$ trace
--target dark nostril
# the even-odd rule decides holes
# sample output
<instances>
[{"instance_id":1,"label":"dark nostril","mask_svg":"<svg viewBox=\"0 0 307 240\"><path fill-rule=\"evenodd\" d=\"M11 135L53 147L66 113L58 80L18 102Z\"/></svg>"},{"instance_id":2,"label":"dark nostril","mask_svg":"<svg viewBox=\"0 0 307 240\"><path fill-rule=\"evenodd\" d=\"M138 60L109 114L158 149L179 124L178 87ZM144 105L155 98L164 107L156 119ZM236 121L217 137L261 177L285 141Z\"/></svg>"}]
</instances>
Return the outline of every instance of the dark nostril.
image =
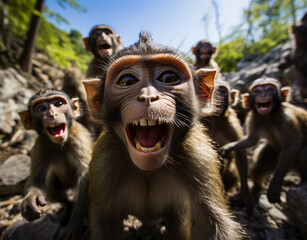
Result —
<instances>
[{"instance_id":1,"label":"dark nostril","mask_svg":"<svg viewBox=\"0 0 307 240\"><path fill-rule=\"evenodd\" d=\"M141 101L144 101L148 103L150 103L158 100L159 99L159 95L157 93L156 89L152 87L147 87L149 88L143 88L141 91L141 93L139 97L137 98Z\"/></svg>"}]
</instances>

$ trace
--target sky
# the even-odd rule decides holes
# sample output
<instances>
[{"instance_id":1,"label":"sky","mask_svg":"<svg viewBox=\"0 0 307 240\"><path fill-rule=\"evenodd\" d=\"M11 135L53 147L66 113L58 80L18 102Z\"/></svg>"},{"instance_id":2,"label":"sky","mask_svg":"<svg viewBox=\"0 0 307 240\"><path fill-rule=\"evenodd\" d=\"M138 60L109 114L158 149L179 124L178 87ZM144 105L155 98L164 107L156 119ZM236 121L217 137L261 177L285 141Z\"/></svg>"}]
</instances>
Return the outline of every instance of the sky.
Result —
<instances>
[{"instance_id":1,"label":"sky","mask_svg":"<svg viewBox=\"0 0 307 240\"><path fill-rule=\"evenodd\" d=\"M59 28L68 32L72 29L79 31L83 37L88 36L90 30L93 26L103 24L111 26L117 34L121 35L123 46L127 47L136 42L141 31L145 31L149 32L157 43L176 48L189 55L191 54L190 49L200 40L207 39L217 46L219 39L219 35L216 26L216 22L215 11L211 0L75 0L86 9L86 12L80 12L68 6L64 9L58 5L57 1L51 0L46 0L46 4L49 9L56 12L70 22L69 26L65 23L57 24L53 19L48 19ZM215 0L218 6L219 16L219 21L222 38L231 33L231 30L243 22L243 9L248 8L249 0ZM203 21L206 15L207 22Z\"/></svg>"}]
</instances>

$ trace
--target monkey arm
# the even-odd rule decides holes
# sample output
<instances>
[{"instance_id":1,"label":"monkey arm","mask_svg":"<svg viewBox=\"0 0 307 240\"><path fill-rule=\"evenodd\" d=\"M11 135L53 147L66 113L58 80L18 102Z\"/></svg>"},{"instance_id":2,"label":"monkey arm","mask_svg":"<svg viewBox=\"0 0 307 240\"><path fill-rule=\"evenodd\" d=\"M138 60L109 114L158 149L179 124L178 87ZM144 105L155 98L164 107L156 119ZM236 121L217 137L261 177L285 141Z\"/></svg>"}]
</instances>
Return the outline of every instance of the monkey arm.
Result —
<instances>
[{"instance_id":1,"label":"monkey arm","mask_svg":"<svg viewBox=\"0 0 307 240\"><path fill-rule=\"evenodd\" d=\"M241 186L240 195L240 197L247 209L247 213L250 215L252 215L252 213L254 205L254 201L251 195L248 187L247 180L248 176L247 175L248 171L247 164L246 152L240 151L236 151L235 153L236 159L235 157L236 163L236 165L239 173Z\"/></svg>"},{"instance_id":2,"label":"monkey arm","mask_svg":"<svg viewBox=\"0 0 307 240\"><path fill-rule=\"evenodd\" d=\"M250 134L252 135L245 136L240 140L239 141L231 142L225 145L219 149L219 151L222 156L222 157L226 157L230 152L236 150L234 151L245 149L253 146L257 144L258 140L258 136L254 135Z\"/></svg>"},{"instance_id":3,"label":"monkey arm","mask_svg":"<svg viewBox=\"0 0 307 240\"><path fill-rule=\"evenodd\" d=\"M22 216L28 220L28 221L32 221L41 217L41 211L38 206L46 206L45 193L45 181L46 169L49 165L47 161L44 165L36 156L45 156L43 155L38 155L42 153L36 151L35 146L32 150L31 173L29 178L27 184L26 194L20 205L21 212Z\"/></svg>"}]
</instances>

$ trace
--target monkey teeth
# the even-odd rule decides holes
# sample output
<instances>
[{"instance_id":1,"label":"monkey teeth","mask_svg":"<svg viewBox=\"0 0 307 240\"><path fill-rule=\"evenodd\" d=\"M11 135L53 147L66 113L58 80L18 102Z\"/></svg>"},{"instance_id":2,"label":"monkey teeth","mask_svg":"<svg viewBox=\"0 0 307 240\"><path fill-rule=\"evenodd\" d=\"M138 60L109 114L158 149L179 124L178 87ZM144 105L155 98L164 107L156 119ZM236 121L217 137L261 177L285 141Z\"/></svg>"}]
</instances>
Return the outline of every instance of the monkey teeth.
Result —
<instances>
[{"instance_id":1,"label":"monkey teeth","mask_svg":"<svg viewBox=\"0 0 307 240\"><path fill-rule=\"evenodd\" d=\"M135 138L134 137L135 146L136 144L136 149L143 152L153 152L158 150L161 149L162 146L164 142L164 138L160 140L160 141L156 143L154 147L148 148L141 146L140 142L137 142L139 141Z\"/></svg>"},{"instance_id":2,"label":"monkey teeth","mask_svg":"<svg viewBox=\"0 0 307 240\"><path fill-rule=\"evenodd\" d=\"M58 136L63 134L65 129L65 124L52 124L46 128L48 129L48 130L50 134L52 134L54 136Z\"/></svg>"},{"instance_id":3,"label":"monkey teeth","mask_svg":"<svg viewBox=\"0 0 307 240\"><path fill-rule=\"evenodd\" d=\"M148 119L148 120L143 118L138 120L133 121L133 126L139 126L137 125L144 126L155 126L157 123L157 121L160 126L162 124L160 120Z\"/></svg>"}]
</instances>

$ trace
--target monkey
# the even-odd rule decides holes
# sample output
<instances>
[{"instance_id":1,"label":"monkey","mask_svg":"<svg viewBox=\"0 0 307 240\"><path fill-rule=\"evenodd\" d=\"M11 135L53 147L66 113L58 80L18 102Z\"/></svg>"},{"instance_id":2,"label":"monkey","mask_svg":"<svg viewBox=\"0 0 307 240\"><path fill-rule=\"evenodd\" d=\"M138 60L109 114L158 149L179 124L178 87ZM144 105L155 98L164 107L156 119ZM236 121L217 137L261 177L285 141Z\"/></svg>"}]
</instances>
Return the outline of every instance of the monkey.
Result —
<instances>
[{"instance_id":1,"label":"monkey","mask_svg":"<svg viewBox=\"0 0 307 240\"><path fill-rule=\"evenodd\" d=\"M228 206L219 171L218 153L214 149L204 127L199 121L201 102L198 98L207 96L207 101L211 101L214 84L215 69L202 69L195 71L191 63L186 60L185 56L177 51L154 42L149 33L141 31L139 41L114 55L101 79L91 79L83 81L86 89L89 106L93 117L103 123L103 130L94 146L88 173L88 183L89 225L91 239L123 239L122 219L129 214L135 215L145 222L154 221L161 217L165 220L166 226L165 239L242 239L242 228L233 218Z\"/></svg>"},{"instance_id":2,"label":"monkey","mask_svg":"<svg viewBox=\"0 0 307 240\"><path fill-rule=\"evenodd\" d=\"M116 35L114 31L110 26L104 25L97 25L91 29L88 37L83 38L83 42L86 50L92 53L93 57L90 63L86 72L86 78L93 77L100 77L103 73L104 65L106 65L110 57L117 52L122 49L121 35Z\"/></svg>"},{"instance_id":3,"label":"monkey","mask_svg":"<svg viewBox=\"0 0 307 240\"><path fill-rule=\"evenodd\" d=\"M213 96L216 102L214 105L215 110L214 114L207 115L201 118L201 122L208 128L208 134L216 144L217 148L221 147L227 143L240 140L244 135L243 129L237 114L231 106L237 103L239 91L235 89L231 89L230 83L220 79L215 79ZM228 155L227 157L222 159L223 161L221 171L223 183L224 183L226 192L230 191L237 186L240 174L241 186L240 197L243 201L249 214L251 214L253 207L253 200L250 195L247 183L247 159L245 149Z\"/></svg>"},{"instance_id":4,"label":"monkey","mask_svg":"<svg viewBox=\"0 0 307 240\"><path fill-rule=\"evenodd\" d=\"M63 204L66 210L63 219L67 218L72 207L72 203L67 194L67 189L72 189L77 187L80 179L86 172L91 157L92 145L92 140L90 134L86 128L75 120L79 115L79 103L77 98L70 99L68 95L62 91L54 89L51 84L47 84L31 98L28 103L28 109L18 113L26 130L34 129L38 134L36 141L31 151L31 162L30 175L26 184L26 193L20 205L21 215L30 222L41 217L42 213L40 206L46 206L46 201L59 202Z\"/></svg>"},{"instance_id":5,"label":"monkey","mask_svg":"<svg viewBox=\"0 0 307 240\"><path fill-rule=\"evenodd\" d=\"M303 16L298 25L293 24L291 27L290 32L293 43L293 47L290 55L289 55L284 59L279 64L278 68L283 71L286 69L291 67L294 68L295 81L297 81L299 93L293 94L298 99L294 99L294 102L298 101L302 101L304 100L299 98L307 98L307 44L306 46L307 40L307 11Z\"/></svg>"},{"instance_id":6,"label":"monkey","mask_svg":"<svg viewBox=\"0 0 307 240\"><path fill-rule=\"evenodd\" d=\"M92 119L86 99L86 94L85 89L81 81L85 78L79 68L72 66L74 67L68 67L64 70L64 74L62 88L61 90L67 94L71 98L78 98L79 100L80 111L80 115L76 120L85 126L90 132L92 136L93 140L96 140L98 136L101 131L101 125L96 122Z\"/></svg>"},{"instance_id":7,"label":"monkey","mask_svg":"<svg viewBox=\"0 0 307 240\"><path fill-rule=\"evenodd\" d=\"M249 92L242 95L244 105L250 107L251 111L249 112L246 120L247 134L240 140L226 144L221 149L221 153L225 156L233 150L239 150L251 147L256 146L261 139L267 140L255 150L254 155L255 165L251 172L253 183L252 195L258 200L262 187L263 180L272 172L274 176L270 182L267 194L268 200L272 203L280 202L280 195L282 188L284 177L289 170L295 170L301 175L302 181L307 179L307 111L302 108L293 105L287 102L290 89L289 87L282 87L279 81L274 78L263 77L254 80L249 88Z\"/></svg>"},{"instance_id":8,"label":"monkey","mask_svg":"<svg viewBox=\"0 0 307 240\"><path fill-rule=\"evenodd\" d=\"M202 40L198 42L197 45L191 48L192 53L195 55L195 67L196 69L203 68L212 68L217 70L217 74L215 75L220 75L220 70L218 65L214 59L214 58L217 54L217 47L214 47L209 41L205 40Z\"/></svg>"}]
</instances>

